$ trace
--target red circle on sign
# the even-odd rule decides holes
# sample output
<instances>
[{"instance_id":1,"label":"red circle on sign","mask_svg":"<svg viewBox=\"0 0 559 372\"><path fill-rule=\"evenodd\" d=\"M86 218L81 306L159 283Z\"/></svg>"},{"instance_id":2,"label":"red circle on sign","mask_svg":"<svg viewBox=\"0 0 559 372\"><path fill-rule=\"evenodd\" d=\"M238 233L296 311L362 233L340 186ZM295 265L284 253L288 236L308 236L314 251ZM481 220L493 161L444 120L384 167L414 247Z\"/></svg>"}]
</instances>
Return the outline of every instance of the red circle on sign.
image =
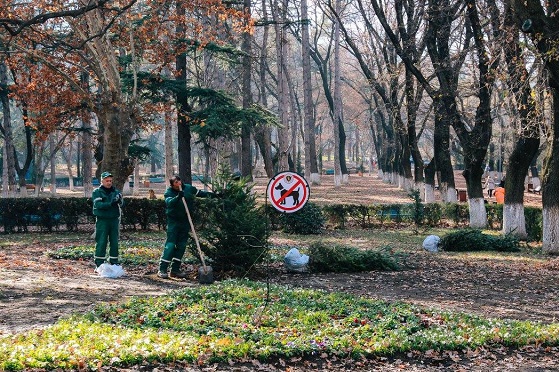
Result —
<instances>
[{"instance_id":1,"label":"red circle on sign","mask_svg":"<svg viewBox=\"0 0 559 372\"><path fill-rule=\"evenodd\" d=\"M268 184L267 191L267 195L273 206L280 212L291 213L298 211L307 203L310 195L310 189L308 183L303 177L296 173L290 172L282 172L273 177Z\"/></svg>"}]
</instances>

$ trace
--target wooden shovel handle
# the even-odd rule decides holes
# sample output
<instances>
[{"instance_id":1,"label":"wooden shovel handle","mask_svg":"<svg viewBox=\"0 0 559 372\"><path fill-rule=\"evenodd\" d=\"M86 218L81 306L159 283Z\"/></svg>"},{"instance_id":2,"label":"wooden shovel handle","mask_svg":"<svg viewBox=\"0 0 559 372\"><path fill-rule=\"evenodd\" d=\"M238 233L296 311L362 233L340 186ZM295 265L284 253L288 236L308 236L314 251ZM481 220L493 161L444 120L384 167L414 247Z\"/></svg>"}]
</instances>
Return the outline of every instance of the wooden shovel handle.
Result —
<instances>
[{"instance_id":1,"label":"wooden shovel handle","mask_svg":"<svg viewBox=\"0 0 559 372\"><path fill-rule=\"evenodd\" d=\"M191 229L196 245L202 264L204 270L204 274L207 274L207 268L203 254L201 250L199 242L195 229L187 203L184 197L184 196L181 198L185 208L189 222ZM180 186L180 190L182 191L182 186Z\"/></svg>"}]
</instances>

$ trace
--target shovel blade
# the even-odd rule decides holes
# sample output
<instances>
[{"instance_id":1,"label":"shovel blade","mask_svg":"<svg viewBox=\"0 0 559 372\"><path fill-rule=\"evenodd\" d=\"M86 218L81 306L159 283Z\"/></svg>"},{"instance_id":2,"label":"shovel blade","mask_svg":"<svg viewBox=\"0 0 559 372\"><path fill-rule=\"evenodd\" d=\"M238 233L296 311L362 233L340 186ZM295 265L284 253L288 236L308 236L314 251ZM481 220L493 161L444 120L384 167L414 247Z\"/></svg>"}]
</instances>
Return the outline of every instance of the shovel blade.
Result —
<instances>
[{"instance_id":1,"label":"shovel blade","mask_svg":"<svg viewBox=\"0 0 559 372\"><path fill-rule=\"evenodd\" d=\"M213 271L212 267L210 266L206 266L205 268L201 266L198 270L198 280L200 284L211 284L214 282Z\"/></svg>"}]
</instances>

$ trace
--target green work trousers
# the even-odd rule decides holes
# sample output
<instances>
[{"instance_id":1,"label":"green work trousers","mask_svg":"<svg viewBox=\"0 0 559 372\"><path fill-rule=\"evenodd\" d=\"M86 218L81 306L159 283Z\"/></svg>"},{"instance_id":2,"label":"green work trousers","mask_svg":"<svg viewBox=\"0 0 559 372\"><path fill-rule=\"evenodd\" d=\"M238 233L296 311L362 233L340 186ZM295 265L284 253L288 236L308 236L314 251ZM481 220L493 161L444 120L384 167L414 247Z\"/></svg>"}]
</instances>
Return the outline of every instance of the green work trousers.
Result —
<instances>
[{"instance_id":1,"label":"green work trousers","mask_svg":"<svg viewBox=\"0 0 559 372\"><path fill-rule=\"evenodd\" d=\"M174 222L170 222L167 227L167 234L164 250L161 257L159 271L165 274L168 270L170 264L171 266L171 272L180 272L181 261L184 255L189 237L189 230L188 225L182 224L178 224Z\"/></svg>"},{"instance_id":2,"label":"green work trousers","mask_svg":"<svg viewBox=\"0 0 559 372\"><path fill-rule=\"evenodd\" d=\"M96 242L95 258L95 265L98 267L107 260L106 252L108 243L110 243L108 262L112 264L118 264L119 262L118 242L119 238L119 230L120 218L101 218L97 217L96 222L95 238Z\"/></svg>"}]
</instances>

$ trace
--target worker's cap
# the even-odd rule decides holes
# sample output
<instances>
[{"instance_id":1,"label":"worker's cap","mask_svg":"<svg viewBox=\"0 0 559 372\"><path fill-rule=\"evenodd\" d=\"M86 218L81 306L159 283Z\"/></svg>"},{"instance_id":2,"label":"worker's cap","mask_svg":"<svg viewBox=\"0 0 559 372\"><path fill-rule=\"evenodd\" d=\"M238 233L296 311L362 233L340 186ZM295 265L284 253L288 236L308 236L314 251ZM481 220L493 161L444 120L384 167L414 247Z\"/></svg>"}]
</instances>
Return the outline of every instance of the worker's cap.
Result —
<instances>
[{"instance_id":1,"label":"worker's cap","mask_svg":"<svg viewBox=\"0 0 559 372\"><path fill-rule=\"evenodd\" d=\"M113 177L113 175L109 172L103 172L101 175L101 179L104 179L108 177Z\"/></svg>"}]
</instances>

